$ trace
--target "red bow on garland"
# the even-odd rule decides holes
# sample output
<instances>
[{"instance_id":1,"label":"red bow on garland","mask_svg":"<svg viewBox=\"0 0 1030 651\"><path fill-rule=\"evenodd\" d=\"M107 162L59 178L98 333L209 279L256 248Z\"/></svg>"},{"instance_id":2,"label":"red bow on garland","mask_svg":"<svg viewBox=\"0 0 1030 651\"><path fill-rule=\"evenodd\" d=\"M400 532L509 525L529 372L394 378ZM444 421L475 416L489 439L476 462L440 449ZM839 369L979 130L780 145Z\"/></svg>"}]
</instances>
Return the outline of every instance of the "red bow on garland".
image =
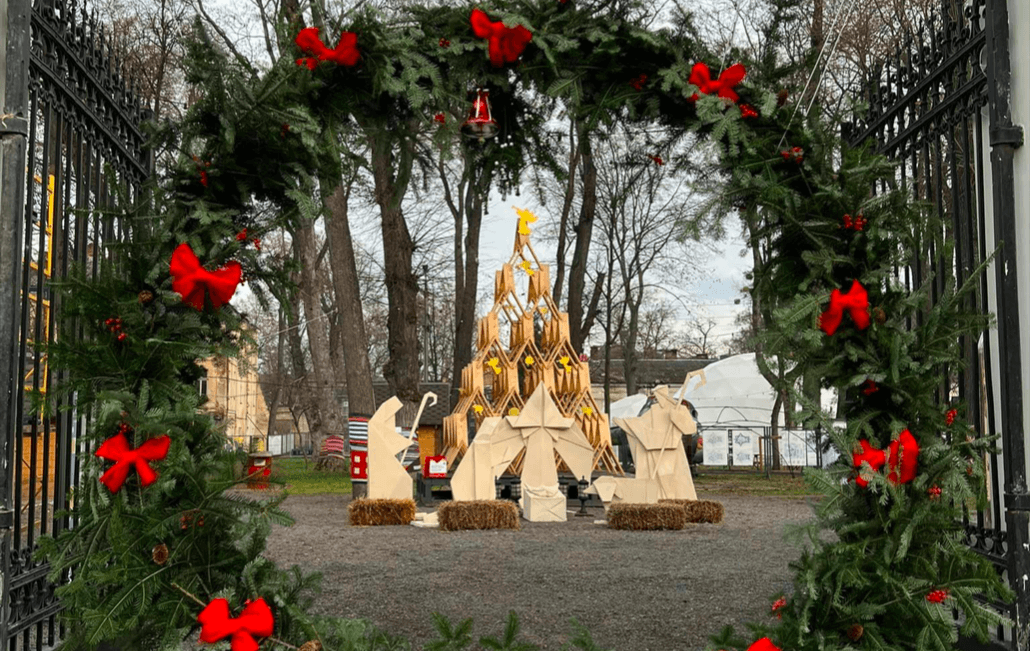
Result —
<instances>
[{"instance_id":1,"label":"red bow on garland","mask_svg":"<svg viewBox=\"0 0 1030 651\"><path fill-rule=\"evenodd\" d=\"M889 468L888 481L895 485L911 482L915 478L919 449L918 443L908 429L902 431L898 438L890 444L886 453L882 450L873 449L865 438L859 441L863 451L853 457L854 467L860 471L856 480L857 485L864 487L868 486L868 480L862 477L861 468L863 462L868 463L873 471L878 471L885 463L889 453Z\"/></svg>"},{"instance_id":2,"label":"red bow on garland","mask_svg":"<svg viewBox=\"0 0 1030 651\"><path fill-rule=\"evenodd\" d=\"M305 65L313 71L319 61L331 61L344 66L350 67L355 65L361 57L356 45L357 38L354 32L342 32L340 39L336 47L331 50L320 40L317 27L309 27L300 31L294 41L301 51L310 56L296 60L297 65Z\"/></svg>"},{"instance_id":3,"label":"red bow on garland","mask_svg":"<svg viewBox=\"0 0 1030 651\"><path fill-rule=\"evenodd\" d=\"M99 479L112 493L116 493L123 485L131 467L135 466L138 475L143 486L151 485L158 477L157 473L149 466L148 462L162 460L167 456L171 439L166 435L147 440L136 449L131 449L125 436L120 433L106 440L95 452L95 456L105 459L115 461L115 465L107 470Z\"/></svg>"},{"instance_id":4,"label":"red bow on garland","mask_svg":"<svg viewBox=\"0 0 1030 651\"><path fill-rule=\"evenodd\" d=\"M501 21L495 22L490 21L486 13L477 8L472 11L470 21L473 31L478 38L489 38L488 46L491 63L495 67L500 67L505 63L511 63L516 61L532 38L532 33L521 25L508 29Z\"/></svg>"},{"instance_id":5,"label":"red bow on garland","mask_svg":"<svg viewBox=\"0 0 1030 651\"><path fill-rule=\"evenodd\" d=\"M249 603L238 618L231 618L227 599L219 598L210 602L196 619L202 626L199 641L213 643L231 636L231 651L256 651L259 647L253 636L266 637L273 634L274 620L270 608L262 598Z\"/></svg>"},{"instance_id":6,"label":"red bow on garland","mask_svg":"<svg viewBox=\"0 0 1030 651\"><path fill-rule=\"evenodd\" d=\"M199 310L204 310L205 289L210 293L211 301L215 308L219 308L231 299L242 277L242 268L238 262L233 261L214 271L210 272L203 268L191 247L186 243L181 243L174 252L170 264L170 272L173 277L172 289L183 296L183 301Z\"/></svg>"},{"instance_id":7,"label":"red bow on garland","mask_svg":"<svg viewBox=\"0 0 1030 651\"><path fill-rule=\"evenodd\" d=\"M781 651L781 649L774 644L768 637L764 637L753 643L748 649L748 651Z\"/></svg>"},{"instance_id":8,"label":"red bow on garland","mask_svg":"<svg viewBox=\"0 0 1030 651\"><path fill-rule=\"evenodd\" d=\"M693 67L688 82L697 86L700 92L707 95L715 94L720 97L727 98L734 102L738 101L739 95L732 89L743 80L746 74L745 67L739 63L731 66L722 72L718 79L713 80L708 66L702 62L698 62ZM696 101L698 97L696 93L691 97L691 101Z\"/></svg>"},{"instance_id":9,"label":"red bow on garland","mask_svg":"<svg viewBox=\"0 0 1030 651\"><path fill-rule=\"evenodd\" d=\"M868 293L856 279L846 295L835 288L831 294L829 308L820 315L820 327L829 335L833 335L841 323L844 311L847 310L858 329L864 331L870 324Z\"/></svg>"}]
</instances>

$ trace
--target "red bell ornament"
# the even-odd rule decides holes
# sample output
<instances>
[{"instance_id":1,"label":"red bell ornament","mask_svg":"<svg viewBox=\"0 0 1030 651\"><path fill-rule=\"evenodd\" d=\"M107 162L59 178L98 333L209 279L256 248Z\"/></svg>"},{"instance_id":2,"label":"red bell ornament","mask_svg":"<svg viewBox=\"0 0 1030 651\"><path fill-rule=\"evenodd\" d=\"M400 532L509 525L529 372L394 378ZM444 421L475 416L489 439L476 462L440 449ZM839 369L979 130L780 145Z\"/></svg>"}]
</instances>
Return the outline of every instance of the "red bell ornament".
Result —
<instances>
[{"instance_id":1,"label":"red bell ornament","mask_svg":"<svg viewBox=\"0 0 1030 651\"><path fill-rule=\"evenodd\" d=\"M489 90L477 89L477 95L470 111L469 116L461 126L461 133L470 138L475 138L482 142L487 138L493 138L499 130L498 124L493 118L489 98Z\"/></svg>"}]
</instances>

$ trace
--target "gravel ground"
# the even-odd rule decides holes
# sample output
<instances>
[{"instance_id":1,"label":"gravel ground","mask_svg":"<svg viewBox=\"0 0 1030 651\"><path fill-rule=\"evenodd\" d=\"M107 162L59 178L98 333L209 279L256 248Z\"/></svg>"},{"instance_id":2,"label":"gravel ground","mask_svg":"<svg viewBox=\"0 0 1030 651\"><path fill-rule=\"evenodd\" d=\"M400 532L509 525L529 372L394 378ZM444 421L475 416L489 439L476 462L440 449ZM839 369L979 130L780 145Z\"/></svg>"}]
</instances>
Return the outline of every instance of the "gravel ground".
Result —
<instances>
[{"instance_id":1,"label":"gravel ground","mask_svg":"<svg viewBox=\"0 0 1030 651\"><path fill-rule=\"evenodd\" d=\"M447 532L411 527L350 527L347 515L348 495L289 496L283 507L297 519L293 528L275 527L265 554L283 567L295 564L324 573L323 591L315 607L322 614L366 618L388 632L406 636L416 649L435 637L430 614L436 610L455 622L468 616L474 619L473 637L500 634L509 609L518 611L523 639L549 650L559 649L572 632L571 617L587 627L598 645L616 651L702 650L710 636L726 625L769 618L770 596L789 587L789 564L800 551L783 540L784 525L811 519L811 508L802 498L699 494L699 498L721 501L727 510L724 524L691 526L678 532L626 532L593 524L604 512L593 508L594 517L570 517L568 523L523 523L520 531Z\"/></svg>"}]
</instances>

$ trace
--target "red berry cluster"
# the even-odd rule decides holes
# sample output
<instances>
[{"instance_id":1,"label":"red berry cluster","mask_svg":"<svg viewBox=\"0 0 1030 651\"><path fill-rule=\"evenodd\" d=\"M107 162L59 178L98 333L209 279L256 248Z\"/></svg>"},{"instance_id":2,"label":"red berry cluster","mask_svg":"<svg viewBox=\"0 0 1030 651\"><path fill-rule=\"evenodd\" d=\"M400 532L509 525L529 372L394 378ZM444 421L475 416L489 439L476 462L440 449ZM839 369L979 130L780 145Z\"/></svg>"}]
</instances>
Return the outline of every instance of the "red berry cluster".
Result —
<instances>
[{"instance_id":1,"label":"red berry cluster","mask_svg":"<svg viewBox=\"0 0 1030 651\"><path fill-rule=\"evenodd\" d=\"M782 613L777 612L786 606L787 602L785 598L781 596L772 604L771 608L771 612L777 614L777 618L782 619Z\"/></svg>"},{"instance_id":2,"label":"red berry cluster","mask_svg":"<svg viewBox=\"0 0 1030 651\"><path fill-rule=\"evenodd\" d=\"M243 242L247 240L247 228L243 228L236 236L236 241Z\"/></svg>"},{"instance_id":3,"label":"red berry cluster","mask_svg":"<svg viewBox=\"0 0 1030 651\"><path fill-rule=\"evenodd\" d=\"M122 320L119 318L109 318L104 321L110 333L117 333L117 341L122 342L127 338L127 334L122 331Z\"/></svg>"},{"instance_id":4,"label":"red berry cluster","mask_svg":"<svg viewBox=\"0 0 1030 651\"><path fill-rule=\"evenodd\" d=\"M932 603L943 603L949 596L949 590L945 588L943 589L937 589L930 592L926 595L926 600Z\"/></svg>"},{"instance_id":5,"label":"red berry cluster","mask_svg":"<svg viewBox=\"0 0 1030 651\"><path fill-rule=\"evenodd\" d=\"M751 106L746 104L740 104L740 110L742 118L747 119L751 119L759 117L759 113Z\"/></svg>"},{"instance_id":6,"label":"red berry cluster","mask_svg":"<svg viewBox=\"0 0 1030 651\"><path fill-rule=\"evenodd\" d=\"M931 500L936 501L940 499L942 493L942 489L939 486L936 485L929 487L928 492Z\"/></svg>"},{"instance_id":7,"label":"red berry cluster","mask_svg":"<svg viewBox=\"0 0 1030 651\"><path fill-rule=\"evenodd\" d=\"M439 123L441 124L445 124L446 122L446 117L444 113L441 112L434 115L434 120Z\"/></svg>"},{"instance_id":8,"label":"red berry cluster","mask_svg":"<svg viewBox=\"0 0 1030 651\"><path fill-rule=\"evenodd\" d=\"M212 165L210 161L201 161L198 157L194 156L192 158L198 170L201 184L206 188L209 182L206 168L208 168Z\"/></svg>"},{"instance_id":9,"label":"red berry cluster","mask_svg":"<svg viewBox=\"0 0 1030 651\"><path fill-rule=\"evenodd\" d=\"M284 122L281 127L280 137L285 139L285 137L290 130L290 126L289 124Z\"/></svg>"},{"instance_id":10,"label":"red berry cluster","mask_svg":"<svg viewBox=\"0 0 1030 651\"><path fill-rule=\"evenodd\" d=\"M449 40L445 38L441 38L439 41L439 46L443 48L449 48L451 44Z\"/></svg>"},{"instance_id":11,"label":"red berry cluster","mask_svg":"<svg viewBox=\"0 0 1030 651\"><path fill-rule=\"evenodd\" d=\"M656 165L660 166L664 165L664 161L663 160L660 156L654 155L649 155L649 157Z\"/></svg>"},{"instance_id":12,"label":"red berry cluster","mask_svg":"<svg viewBox=\"0 0 1030 651\"><path fill-rule=\"evenodd\" d=\"M880 389L872 379L867 379L864 384L862 391L864 395L869 396L878 391Z\"/></svg>"},{"instance_id":13,"label":"red berry cluster","mask_svg":"<svg viewBox=\"0 0 1030 651\"><path fill-rule=\"evenodd\" d=\"M868 221L861 213L853 217L849 214L845 214L842 220L844 229L849 230L862 231L867 223L868 225Z\"/></svg>"},{"instance_id":14,"label":"red berry cluster","mask_svg":"<svg viewBox=\"0 0 1030 651\"><path fill-rule=\"evenodd\" d=\"M641 91L646 83L648 78L647 74L641 74L636 78L628 83L637 91Z\"/></svg>"},{"instance_id":15,"label":"red berry cluster","mask_svg":"<svg viewBox=\"0 0 1030 651\"><path fill-rule=\"evenodd\" d=\"M186 530L191 524L199 527L204 527L204 516L196 510L186 511L181 517L180 520L181 529Z\"/></svg>"},{"instance_id":16,"label":"red berry cluster","mask_svg":"<svg viewBox=\"0 0 1030 651\"><path fill-rule=\"evenodd\" d=\"M800 147L794 147L790 149L781 151L781 155L785 161L792 161L796 164L800 165L803 161L804 150Z\"/></svg>"},{"instance_id":17,"label":"red berry cluster","mask_svg":"<svg viewBox=\"0 0 1030 651\"><path fill-rule=\"evenodd\" d=\"M949 427L953 424L957 415L957 410L951 408L946 414L946 423Z\"/></svg>"},{"instance_id":18,"label":"red berry cluster","mask_svg":"<svg viewBox=\"0 0 1030 651\"><path fill-rule=\"evenodd\" d=\"M127 436L131 430L131 427L126 422L122 421L119 425L116 435Z\"/></svg>"}]
</instances>

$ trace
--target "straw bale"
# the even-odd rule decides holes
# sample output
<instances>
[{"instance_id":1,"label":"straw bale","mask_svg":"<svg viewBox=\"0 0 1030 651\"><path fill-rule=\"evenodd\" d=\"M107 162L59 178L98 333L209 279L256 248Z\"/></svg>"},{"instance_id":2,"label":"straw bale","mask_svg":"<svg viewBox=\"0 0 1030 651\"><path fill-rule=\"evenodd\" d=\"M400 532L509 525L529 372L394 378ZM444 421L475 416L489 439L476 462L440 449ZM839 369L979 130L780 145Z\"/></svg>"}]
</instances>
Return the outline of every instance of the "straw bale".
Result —
<instances>
[{"instance_id":1,"label":"straw bale","mask_svg":"<svg viewBox=\"0 0 1030 651\"><path fill-rule=\"evenodd\" d=\"M630 530L676 530L683 529L686 523L686 513L683 507L673 504L640 504L620 502L611 504L608 509L607 515L610 528Z\"/></svg>"},{"instance_id":2,"label":"straw bale","mask_svg":"<svg viewBox=\"0 0 1030 651\"><path fill-rule=\"evenodd\" d=\"M704 500L666 499L660 499L659 504L674 504L679 506L684 509L689 523L710 523L717 524L722 522L724 517L724 507L720 502Z\"/></svg>"},{"instance_id":3,"label":"straw bale","mask_svg":"<svg viewBox=\"0 0 1030 651\"><path fill-rule=\"evenodd\" d=\"M361 498L351 502L348 509L350 525L358 526L407 525L415 519L416 507L414 500L410 498L402 499L373 499Z\"/></svg>"},{"instance_id":4,"label":"straw bale","mask_svg":"<svg viewBox=\"0 0 1030 651\"><path fill-rule=\"evenodd\" d=\"M448 531L478 529L520 529L520 520L518 508L514 502L503 500L474 500L472 501L452 501L441 504L438 510L439 523L440 529Z\"/></svg>"}]
</instances>

